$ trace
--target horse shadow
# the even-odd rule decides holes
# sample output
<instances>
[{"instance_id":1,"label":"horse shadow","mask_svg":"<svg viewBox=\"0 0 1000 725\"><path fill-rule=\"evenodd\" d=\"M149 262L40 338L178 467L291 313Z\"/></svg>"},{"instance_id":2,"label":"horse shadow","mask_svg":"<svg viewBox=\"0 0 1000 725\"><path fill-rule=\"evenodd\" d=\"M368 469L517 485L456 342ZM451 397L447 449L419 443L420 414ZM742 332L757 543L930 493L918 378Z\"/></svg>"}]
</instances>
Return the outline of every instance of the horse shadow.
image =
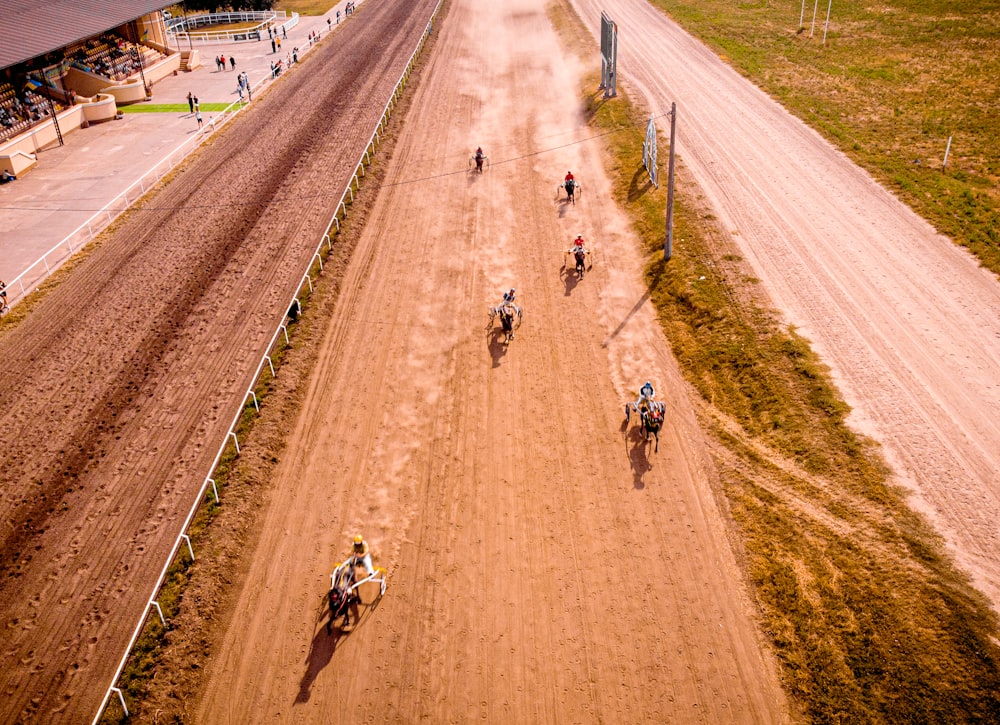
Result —
<instances>
[{"instance_id":1,"label":"horse shadow","mask_svg":"<svg viewBox=\"0 0 1000 725\"><path fill-rule=\"evenodd\" d=\"M572 292L579 283L580 281L579 277L575 269L570 269L564 265L560 272L560 276L563 280L565 287L565 296L570 296Z\"/></svg>"},{"instance_id":2,"label":"horse shadow","mask_svg":"<svg viewBox=\"0 0 1000 725\"><path fill-rule=\"evenodd\" d=\"M494 327L491 322L486 331L488 349L492 360L492 368L499 368L502 359L506 354L509 343L503 330L499 327Z\"/></svg>"},{"instance_id":3,"label":"horse shadow","mask_svg":"<svg viewBox=\"0 0 1000 725\"><path fill-rule=\"evenodd\" d=\"M329 633L325 624L316 629L306 660L306 669L300 682L299 690L294 700L295 704L303 704L309 701L311 694L311 687L321 671L329 664L340 642L350 631L336 626ZM318 624L329 611L328 607L324 606L317 621ZM358 611L352 612L357 617Z\"/></svg>"},{"instance_id":4,"label":"horse shadow","mask_svg":"<svg viewBox=\"0 0 1000 725\"><path fill-rule=\"evenodd\" d=\"M642 490L646 487L642 477L653 468L647 454L650 443L644 438L641 424L633 424L629 421L623 420L620 428L626 443L627 453L633 473L633 487L637 490Z\"/></svg>"},{"instance_id":5,"label":"horse shadow","mask_svg":"<svg viewBox=\"0 0 1000 725\"><path fill-rule=\"evenodd\" d=\"M311 688L319 674L331 661L341 641L353 632L357 631L382 602L382 594L376 594L375 598L368 603L355 601L349 605L353 625L347 628L331 622L332 626L325 623L328 615L333 616L327 604L322 605L315 624L316 630L306 658L306 669L300 682L299 690L294 701L295 704L303 704L309 701L311 694ZM326 595L323 601L327 601Z\"/></svg>"}]
</instances>

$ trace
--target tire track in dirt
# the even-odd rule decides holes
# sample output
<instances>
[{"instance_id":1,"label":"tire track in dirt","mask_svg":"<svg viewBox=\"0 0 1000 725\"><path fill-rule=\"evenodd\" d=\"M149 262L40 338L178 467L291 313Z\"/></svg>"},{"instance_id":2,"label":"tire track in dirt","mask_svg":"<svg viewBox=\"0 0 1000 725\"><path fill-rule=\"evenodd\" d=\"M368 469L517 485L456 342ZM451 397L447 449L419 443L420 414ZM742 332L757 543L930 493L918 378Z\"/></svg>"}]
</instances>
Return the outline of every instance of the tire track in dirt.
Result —
<instances>
[{"instance_id":1,"label":"tire track in dirt","mask_svg":"<svg viewBox=\"0 0 1000 725\"><path fill-rule=\"evenodd\" d=\"M4 627L5 666L0 673L0 719L7 721L79 721L91 718L159 570L261 354L357 160L434 4L368 3L334 41L320 47L197 154L196 158L66 279L21 326L0 339L0 349L10 372L0 383L0 400L12 423L1 433L0 459L8 476L0 508L5 520L2 567L9 575L0 582L0 619Z\"/></svg>"}]
</instances>

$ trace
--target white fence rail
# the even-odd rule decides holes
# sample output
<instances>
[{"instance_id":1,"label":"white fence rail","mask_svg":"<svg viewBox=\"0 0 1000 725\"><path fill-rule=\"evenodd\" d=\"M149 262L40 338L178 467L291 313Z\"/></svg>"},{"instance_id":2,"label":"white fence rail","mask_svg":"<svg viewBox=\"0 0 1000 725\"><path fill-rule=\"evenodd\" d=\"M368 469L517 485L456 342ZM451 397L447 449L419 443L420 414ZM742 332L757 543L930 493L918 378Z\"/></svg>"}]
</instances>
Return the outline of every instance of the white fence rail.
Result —
<instances>
[{"instance_id":1,"label":"white fence rail","mask_svg":"<svg viewBox=\"0 0 1000 725\"><path fill-rule=\"evenodd\" d=\"M283 28L287 31L299 24L299 14L293 11L290 18L285 11L238 12L216 13L174 18L167 23L167 31L174 37L179 48L183 42L206 44L210 43L254 41L262 40L262 35L268 27ZM207 27L227 23L256 23L251 27L246 27L234 30L198 31L199 27Z\"/></svg>"},{"instance_id":2,"label":"white fence rail","mask_svg":"<svg viewBox=\"0 0 1000 725\"><path fill-rule=\"evenodd\" d=\"M323 245L332 250L331 232L339 231L341 216L346 216L348 196L353 202L354 188L365 175L365 165L371 165L373 155L412 69L415 60L432 28L429 22L406 65L384 109L383 114L360 157L350 181L337 204L334 214L317 246L295 294L283 309L302 309L299 297L304 284L312 291L312 279L310 271L314 262L318 261L321 273L323 266ZM190 558L194 560L194 552L189 536L185 533L203 502L210 486L216 503L220 501L214 478L205 478L152 591L149 601L139 620L93 721L93 725L99 722L113 693L117 695L127 717L128 711L124 696L116 684L145 625L151 609L155 608L164 627L166 622L156 597L183 543L187 547ZM272 378L275 374L271 355L281 335L288 345L287 325L283 316L253 376L250 388L243 398L209 471L214 471L231 441L239 455L239 442L235 431L244 412L248 398L252 397L255 409L260 411L254 389L267 365ZM436 17L443 0L439 0L430 18Z\"/></svg>"}]
</instances>

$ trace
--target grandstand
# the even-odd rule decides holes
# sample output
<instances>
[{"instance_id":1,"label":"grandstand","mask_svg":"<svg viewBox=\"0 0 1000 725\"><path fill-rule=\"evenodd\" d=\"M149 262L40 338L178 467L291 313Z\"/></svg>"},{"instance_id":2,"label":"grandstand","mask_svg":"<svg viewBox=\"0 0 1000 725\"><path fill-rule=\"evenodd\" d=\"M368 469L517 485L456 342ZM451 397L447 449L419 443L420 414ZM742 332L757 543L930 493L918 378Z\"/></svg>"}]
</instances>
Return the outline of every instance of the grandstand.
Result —
<instances>
[{"instance_id":1,"label":"grandstand","mask_svg":"<svg viewBox=\"0 0 1000 725\"><path fill-rule=\"evenodd\" d=\"M4 0L0 21L0 35L5 41L0 47L0 170L22 175L36 164L35 152L51 144L62 143L63 133L116 117L118 106L151 98L154 83L180 69L182 52L168 46L162 9L170 4L160 0L55 0L41 4L33 0Z\"/></svg>"}]
</instances>

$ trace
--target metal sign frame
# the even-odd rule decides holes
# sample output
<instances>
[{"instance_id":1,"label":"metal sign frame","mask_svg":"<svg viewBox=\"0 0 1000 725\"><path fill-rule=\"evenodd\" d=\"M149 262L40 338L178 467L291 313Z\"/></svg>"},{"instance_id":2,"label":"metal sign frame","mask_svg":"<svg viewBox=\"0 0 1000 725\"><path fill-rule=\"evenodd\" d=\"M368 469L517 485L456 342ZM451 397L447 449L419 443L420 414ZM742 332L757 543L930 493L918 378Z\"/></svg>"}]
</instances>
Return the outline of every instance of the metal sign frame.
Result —
<instances>
[{"instance_id":1,"label":"metal sign frame","mask_svg":"<svg viewBox=\"0 0 1000 725\"><path fill-rule=\"evenodd\" d=\"M601 40L602 74L600 89L605 89L604 98L613 97L617 95L616 83L617 79L617 24L602 11L601 16Z\"/></svg>"},{"instance_id":2,"label":"metal sign frame","mask_svg":"<svg viewBox=\"0 0 1000 725\"><path fill-rule=\"evenodd\" d=\"M648 173L654 188L658 188L657 145L656 129L653 115L651 116L647 126L646 135L643 145L643 164Z\"/></svg>"}]
</instances>

